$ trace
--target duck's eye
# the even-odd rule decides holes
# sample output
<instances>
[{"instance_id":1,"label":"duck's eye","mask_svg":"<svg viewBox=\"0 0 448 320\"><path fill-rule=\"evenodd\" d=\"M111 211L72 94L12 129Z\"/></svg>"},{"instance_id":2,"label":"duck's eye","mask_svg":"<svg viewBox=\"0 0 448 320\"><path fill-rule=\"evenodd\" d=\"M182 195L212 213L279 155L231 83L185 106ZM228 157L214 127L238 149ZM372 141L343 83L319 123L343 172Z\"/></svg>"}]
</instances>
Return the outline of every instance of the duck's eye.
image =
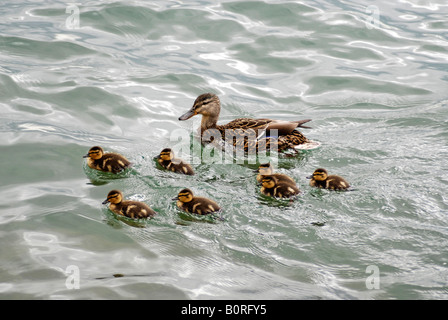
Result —
<instances>
[{"instance_id":1,"label":"duck's eye","mask_svg":"<svg viewBox=\"0 0 448 320\"><path fill-rule=\"evenodd\" d=\"M194 110L197 111L201 109L205 104L206 103L200 103L196 105L195 104Z\"/></svg>"},{"instance_id":2,"label":"duck's eye","mask_svg":"<svg viewBox=\"0 0 448 320\"><path fill-rule=\"evenodd\" d=\"M196 108L198 108L205 105L209 104L212 100L206 97L207 98L202 99L204 100L198 101L198 103L196 104Z\"/></svg>"}]
</instances>

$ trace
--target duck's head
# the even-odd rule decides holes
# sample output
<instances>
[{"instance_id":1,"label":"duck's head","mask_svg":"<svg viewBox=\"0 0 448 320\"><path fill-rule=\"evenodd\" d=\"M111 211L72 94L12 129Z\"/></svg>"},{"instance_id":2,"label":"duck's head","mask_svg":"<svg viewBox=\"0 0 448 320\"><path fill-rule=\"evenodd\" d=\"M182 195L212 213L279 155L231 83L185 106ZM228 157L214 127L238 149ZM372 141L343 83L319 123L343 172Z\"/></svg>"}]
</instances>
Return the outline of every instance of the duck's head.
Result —
<instances>
[{"instance_id":1,"label":"duck's head","mask_svg":"<svg viewBox=\"0 0 448 320\"><path fill-rule=\"evenodd\" d=\"M278 181L275 177L270 175L265 175L267 176L263 176L261 182L263 187L269 189L273 188L277 185Z\"/></svg>"},{"instance_id":2,"label":"duck's head","mask_svg":"<svg viewBox=\"0 0 448 320\"><path fill-rule=\"evenodd\" d=\"M109 192L107 196L107 199L102 202L102 204L106 204L109 202L113 204L117 204L121 202L122 202L123 196L121 191L117 190L113 190Z\"/></svg>"},{"instance_id":3,"label":"duck's head","mask_svg":"<svg viewBox=\"0 0 448 320\"><path fill-rule=\"evenodd\" d=\"M174 157L174 153L171 148L166 148L162 150L159 155L159 159L166 161L167 160L172 160Z\"/></svg>"},{"instance_id":4,"label":"duck's head","mask_svg":"<svg viewBox=\"0 0 448 320\"><path fill-rule=\"evenodd\" d=\"M89 150L88 154L84 155L83 158L91 158L95 160L100 159L103 155L104 152L102 148L98 146L94 146Z\"/></svg>"},{"instance_id":5,"label":"duck's head","mask_svg":"<svg viewBox=\"0 0 448 320\"><path fill-rule=\"evenodd\" d=\"M220 110L220 101L217 95L210 93L204 93L197 97L193 105L189 111L179 117L179 120L182 121L189 119L194 116L200 114L206 117L210 117L214 118L219 116Z\"/></svg>"},{"instance_id":6,"label":"duck's head","mask_svg":"<svg viewBox=\"0 0 448 320\"><path fill-rule=\"evenodd\" d=\"M261 175L269 175L273 174L273 170L274 171L272 164L271 166L271 163L263 163L265 164L260 164L259 168L254 171L257 172Z\"/></svg>"},{"instance_id":7,"label":"duck's head","mask_svg":"<svg viewBox=\"0 0 448 320\"><path fill-rule=\"evenodd\" d=\"M328 175L328 174L327 170L322 168L317 168L313 173L312 177L308 177L318 181L325 181L327 179Z\"/></svg>"},{"instance_id":8,"label":"duck's head","mask_svg":"<svg viewBox=\"0 0 448 320\"><path fill-rule=\"evenodd\" d=\"M173 200L177 200L182 202L185 203L189 202L193 200L193 192L189 189L184 189L179 192L177 197L173 198Z\"/></svg>"}]
</instances>

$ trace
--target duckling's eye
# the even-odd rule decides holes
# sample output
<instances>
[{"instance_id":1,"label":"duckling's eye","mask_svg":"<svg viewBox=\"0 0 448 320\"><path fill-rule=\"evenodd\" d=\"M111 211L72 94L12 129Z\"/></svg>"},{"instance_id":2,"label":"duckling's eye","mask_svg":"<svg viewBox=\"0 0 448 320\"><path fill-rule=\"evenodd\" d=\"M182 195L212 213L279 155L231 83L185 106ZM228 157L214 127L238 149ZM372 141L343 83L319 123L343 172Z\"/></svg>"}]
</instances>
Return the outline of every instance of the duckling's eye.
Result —
<instances>
[{"instance_id":1,"label":"duckling's eye","mask_svg":"<svg viewBox=\"0 0 448 320\"><path fill-rule=\"evenodd\" d=\"M114 195L108 197L107 199L110 200L118 197L119 195L118 194L114 194Z\"/></svg>"}]
</instances>

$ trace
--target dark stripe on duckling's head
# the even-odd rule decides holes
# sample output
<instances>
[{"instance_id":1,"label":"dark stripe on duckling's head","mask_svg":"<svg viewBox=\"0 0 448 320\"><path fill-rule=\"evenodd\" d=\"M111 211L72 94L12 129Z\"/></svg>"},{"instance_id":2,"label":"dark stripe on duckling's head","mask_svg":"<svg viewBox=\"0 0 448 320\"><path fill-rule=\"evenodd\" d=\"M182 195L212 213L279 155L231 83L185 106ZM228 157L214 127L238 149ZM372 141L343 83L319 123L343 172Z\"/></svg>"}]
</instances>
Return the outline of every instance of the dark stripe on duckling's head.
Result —
<instances>
[{"instance_id":1,"label":"dark stripe on duckling's head","mask_svg":"<svg viewBox=\"0 0 448 320\"><path fill-rule=\"evenodd\" d=\"M319 181L323 181L327 179L328 174L327 170L322 168L319 168L315 170L313 174L313 179Z\"/></svg>"},{"instance_id":2,"label":"dark stripe on duckling's head","mask_svg":"<svg viewBox=\"0 0 448 320\"><path fill-rule=\"evenodd\" d=\"M174 154L171 148L166 148L162 150L159 155L159 158L163 160L170 160L174 158Z\"/></svg>"},{"instance_id":3,"label":"dark stripe on duckling's head","mask_svg":"<svg viewBox=\"0 0 448 320\"><path fill-rule=\"evenodd\" d=\"M176 199L182 202L188 202L192 201L193 197L193 192L189 189L184 189L179 192L177 197Z\"/></svg>"},{"instance_id":4,"label":"dark stripe on duckling's head","mask_svg":"<svg viewBox=\"0 0 448 320\"><path fill-rule=\"evenodd\" d=\"M89 157L96 160L101 158L104 152L102 148L98 146L94 146L89 150L88 154L83 157L85 158Z\"/></svg>"},{"instance_id":5,"label":"dark stripe on duckling's head","mask_svg":"<svg viewBox=\"0 0 448 320\"><path fill-rule=\"evenodd\" d=\"M275 187L278 181L275 177L270 175L265 175L267 176L263 176L261 180L262 186L269 189Z\"/></svg>"},{"instance_id":6,"label":"dark stripe on duckling's head","mask_svg":"<svg viewBox=\"0 0 448 320\"><path fill-rule=\"evenodd\" d=\"M107 198L104 202L103 200L103 204L105 204L109 202L115 204L120 203L122 200L122 192L118 190L113 190L108 193Z\"/></svg>"}]
</instances>

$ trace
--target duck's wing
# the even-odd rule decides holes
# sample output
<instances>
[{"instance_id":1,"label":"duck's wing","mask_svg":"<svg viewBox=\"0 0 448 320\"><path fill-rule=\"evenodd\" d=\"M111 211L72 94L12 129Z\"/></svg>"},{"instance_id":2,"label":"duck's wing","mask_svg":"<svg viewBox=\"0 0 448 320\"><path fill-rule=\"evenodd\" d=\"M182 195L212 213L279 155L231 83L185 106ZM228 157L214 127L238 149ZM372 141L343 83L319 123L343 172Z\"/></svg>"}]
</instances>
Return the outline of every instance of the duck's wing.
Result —
<instances>
[{"instance_id":1,"label":"duck's wing","mask_svg":"<svg viewBox=\"0 0 448 320\"><path fill-rule=\"evenodd\" d=\"M240 118L234 120L223 126L222 125L223 129L241 129L246 130L250 129L257 130L261 134L260 130L268 132L267 135L270 136L269 131L276 130L278 136L290 134L296 127L310 128L302 125L312 120L310 119L301 120L295 121L275 120L269 119L258 119L244 118Z\"/></svg>"},{"instance_id":2,"label":"duck's wing","mask_svg":"<svg viewBox=\"0 0 448 320\"><path fill-rule=\"evenodd\" d=\"M270 119L261 119L243 118L239 118L234 120L233 120L225 125L221 126L225 129L245 129L264 130L272 120Z\"/></svg>"},{"instance_id":3,"label":"duck's wing","mask_svg":"<svg viewBox=\"0 0 448 320\"><path fill-rule=\"evenodd\" d=\"M289 134L298 127L307 128L311 128L307 126L302 125L310 121L312 120L310 119L306 119L304 120L293 121L277 120L270 120L272 121L267 124L265 130L269 131L270 130L278 130L278 135L285 135Z\"/></svg>"}]
</instances>

